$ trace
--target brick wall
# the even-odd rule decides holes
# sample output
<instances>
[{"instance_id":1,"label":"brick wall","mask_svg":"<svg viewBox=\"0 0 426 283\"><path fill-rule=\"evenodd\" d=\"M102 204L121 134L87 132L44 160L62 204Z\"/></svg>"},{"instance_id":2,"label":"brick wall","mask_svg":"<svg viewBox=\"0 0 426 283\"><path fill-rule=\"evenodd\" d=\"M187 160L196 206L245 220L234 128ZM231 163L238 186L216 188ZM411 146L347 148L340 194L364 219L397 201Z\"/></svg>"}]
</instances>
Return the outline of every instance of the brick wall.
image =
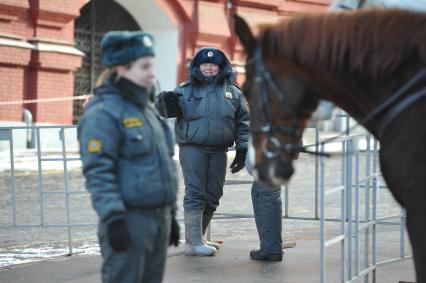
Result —
<instances>
[{"instance_id":1,"label":"brick wall","mask_svg":"<svg viewBox=\"0 0 426 283\"><path fill-rule=\"evenodd\" d=\"M23 79L25 70L23 67L9 66L0 66L0 77L2 81L0 84L0 120L17 121L21 121L22 117L22 104L14 105L1 105L1 102L5 101L16 100L22 100L25 88Z\"/></svg>"},{"instance_id":2,"label":"brick wall","mask_svg":"<svg viewBox=\"0 0 426 283\"><path fill-rule=\"evenodd\" d=\"M73 74L69 72L59 72L56 70L37 70L36 75L35 73L37 83L36 88L37 98L42 99L57 97L69 97L68 91L73 89ZM37 121L47 123L68 124L72 124L72 101L63 101L59 102L53 102L39 103L35 111L35 117Z\"/></svg>"},{"instance_id":3,"label":"brick wall","mask_svg":"<svg viewBox=\"0 0 426 283\"><path fill-rule=\"evenodd\" d=\"M24 97L26 89L26 77L28 65L30 61L31 50L27 49L8 46L0 46L0 80L1 78L0 87L0 120L20 121L22 116L22 105L1 105L1 102L4 102L14 100L22 100Z\"/></svg>"},{"instance_id":4,"label":"brick wall","mask_svg":"<svg viewBox=\"0 0 426 283\"><path fill-rule=\"evenodd\" d=\"M154 0L164 7L168 3L175 3L170 5L176 6L175 11L183 11L178 15L171 16L181 27L181 38L180 51L185 58L179 60L180 64L178 69L180 81L187 78L187 66L186 62L191 59L198 48L204 46L213 46L222 49L230 60L237 65L243 65L245 55L240 44L231 31L231 23L230 16L231 12L236 12L245 18L255 33L259 25L274 23L285 17L304 12L315 12L324 10L333 0L235 0L229 1L234 4L231 8L226 0ZM239 73L237 82L244 81L244 73Z\"/></svg>"},{"instance_id":5,"label":"brick wall","mask_svg":"<svg viewBox=\"0 0 426 283\"><path fill-rule=\"evenodd\" d=\"M80 0L34 0L28 1L0 0L0 120L22 121L22 107L30 109L36 122L43 122L67 124L72 122L72 101L18 105L1 105L1 101L13 101L27 99L41 99L53 97L72 97L74 80L73 73L81 64L81 56L64 50L58 51L47 50L40 47L41 45L45 46L72 49L74 38L74 22L84 1ZM24 49L21 45L24 43L28 44Z\"/></svg>"},{"instance_id":6,"label":"brick wall","mask_svg":"<svg viewBox=\"0 0 426 283\"><path fill-rule=\"evenodd\" d=\"M40 51L11 46L4 43L4 39L35 44L42 42L60 45L72 44L74 40L74 19L79 16L79 11L89 0L0 0L0 101L57 97L73 97L73 73L80 65L80 56L48 51ZM150 0L158 3L177 25L180 34L179 45L178 74L179 80L185 79L187 74L186 63L193 55L199 47L207 45L222 48L234 63L241 65L244 60L244 54L234 35L230 32L229 21L229 12L226 0ZM231 2L238 3L237 12L244 16L253 28L259 23L276 21L281 18L305 11L316 11L324 9L332 0L236 0ZM72 119L72 101L63 102L31 104L26 106L32 111L36 122L71 123ZM0 106L0 120L21 120L22 104L12 106ZM243 80L244 74L239 72L238 77L239 83Z\"/></svg>"}]
</instances>

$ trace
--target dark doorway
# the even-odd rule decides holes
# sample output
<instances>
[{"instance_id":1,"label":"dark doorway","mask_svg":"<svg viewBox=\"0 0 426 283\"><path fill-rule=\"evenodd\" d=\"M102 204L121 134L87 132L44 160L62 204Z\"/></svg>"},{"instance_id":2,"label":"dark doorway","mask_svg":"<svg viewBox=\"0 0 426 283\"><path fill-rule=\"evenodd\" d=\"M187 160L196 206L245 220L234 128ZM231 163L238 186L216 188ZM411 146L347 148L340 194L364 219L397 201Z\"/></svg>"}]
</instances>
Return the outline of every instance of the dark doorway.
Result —
<instances>
[{"instance_id":1,"label":"dark doorway","mask_svg":"<svg viewBox=\"0 0 426 283\"><path fill-rule=\"evenodd\" d=\"M76 45L78 49L86 54L82 59L82 67L75 73L74 86L74 95L77 96L92 93L96 83L97 78L104 69L100 62L100 41L103 35L109 31L114 30L128 30L133 31L141 29L134 19L124 8L114 1L110 0L92 0L85 5L80 11L80 15L75 22L75 32L74 36ZM75 100L73 106L73 124L77 123L82 113L82 108L83 100Z\"/></svg>"}]
</instances>

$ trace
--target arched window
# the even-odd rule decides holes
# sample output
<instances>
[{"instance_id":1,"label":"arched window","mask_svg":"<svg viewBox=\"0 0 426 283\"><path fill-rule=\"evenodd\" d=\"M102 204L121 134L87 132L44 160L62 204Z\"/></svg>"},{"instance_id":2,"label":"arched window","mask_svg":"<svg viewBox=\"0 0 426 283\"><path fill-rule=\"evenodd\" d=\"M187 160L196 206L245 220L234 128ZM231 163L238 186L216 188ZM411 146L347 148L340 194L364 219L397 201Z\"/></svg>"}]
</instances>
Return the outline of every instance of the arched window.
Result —
<instances>
[{"instance_id":1,"label":"arched window","mask_svg":"<svg viewBox=\"0 0 426 283\"><path fill-rule=\"evenodd\" d=\"M141 29L137 23L129 13L121 6L114 1L110 0L93 0L84 5L80 12L80 16L75 20L75 34L74 36L77 48L86 54L82 59L82 67L75 73L74 88L74 96L92 93L95 86L96 80L99 75L102 71L103 67L100 62L100 40L105 33L112 30L128 30L133 31ZM73 123L77 123L82 113L82 100L75 100L73 107Z\"/></svg>"}]
</instances>

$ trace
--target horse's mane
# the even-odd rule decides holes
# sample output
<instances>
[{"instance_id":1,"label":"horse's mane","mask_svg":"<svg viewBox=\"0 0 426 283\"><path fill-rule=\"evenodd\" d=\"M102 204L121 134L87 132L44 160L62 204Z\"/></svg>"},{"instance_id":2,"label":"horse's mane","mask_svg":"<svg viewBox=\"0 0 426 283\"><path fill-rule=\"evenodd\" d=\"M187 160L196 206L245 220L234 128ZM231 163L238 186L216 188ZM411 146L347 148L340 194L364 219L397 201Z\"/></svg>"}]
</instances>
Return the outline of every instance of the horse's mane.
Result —
<instances>
[{"instance_id":1,"label":"horse's mane","mask_svg":"<svg viewBox=\"0 0 426 283\"><path fill-rule=\"evenodd\" d=\"M276 26L264 27L260 36L266 46L266 54L283 56L297 63L330 70L336 72L342 72L368 78L382 78L388 76L399 67L410 60L415 60L426 65L426 14L392 9L375 9L373 10L361 10L353 12L339 12L303 15L284 20Z\"/></svg>"}]
</instances>

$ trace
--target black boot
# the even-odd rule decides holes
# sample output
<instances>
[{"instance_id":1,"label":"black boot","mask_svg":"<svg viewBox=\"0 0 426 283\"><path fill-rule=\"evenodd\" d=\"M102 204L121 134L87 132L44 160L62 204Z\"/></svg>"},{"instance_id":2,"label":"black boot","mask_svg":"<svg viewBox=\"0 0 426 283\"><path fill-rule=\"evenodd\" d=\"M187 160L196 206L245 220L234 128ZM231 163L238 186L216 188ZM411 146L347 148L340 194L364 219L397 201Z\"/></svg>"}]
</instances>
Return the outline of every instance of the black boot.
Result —
<instances>
[{"instance_id":1,"label":"black boot","mask_svg":"<svg viewBox=\"0 0 426 283\"><path fill-rule=\"evenodd\" d=\"M265 251L258 250L254 250L250 251L250 258L254 260L273 261L282 261L282 253L280 254L274 254L263 252Z\"/></svg>"}]
</instances>

